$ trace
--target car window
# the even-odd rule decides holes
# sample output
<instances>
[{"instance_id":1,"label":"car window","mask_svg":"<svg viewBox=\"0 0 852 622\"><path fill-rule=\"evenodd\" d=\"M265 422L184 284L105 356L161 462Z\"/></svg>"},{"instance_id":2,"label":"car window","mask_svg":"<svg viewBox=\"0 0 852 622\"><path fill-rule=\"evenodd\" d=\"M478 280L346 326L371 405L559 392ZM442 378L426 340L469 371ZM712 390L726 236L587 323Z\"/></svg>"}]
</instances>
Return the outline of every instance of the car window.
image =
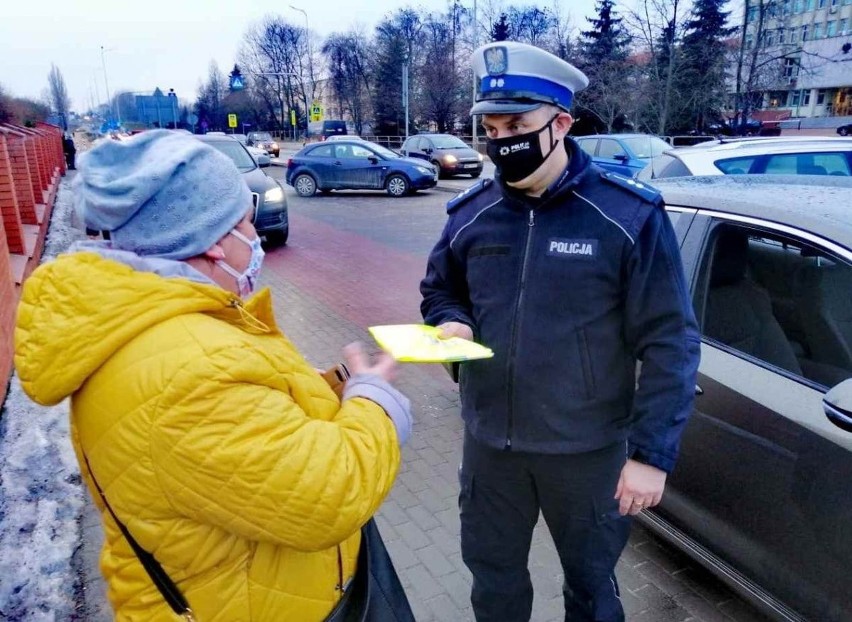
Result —
<instances>
[{"instance_id":1,"label":"car window","mask_svg":"<svg viewBox=\"0 0 852 622\"><path fill-rule=\"evenodd\" d=\"M448 135L444 136L443 135L433 136L431 140L435 149L449 149L466 148L467 146L462 140L457 137Z\"/></svg>"},{"instance_id":2,"label":"car window","mask_svg":"<svg viewBox=\"0 0 852 622\"><path fill-rule=\"evenodd\" d=\"M578 142L582 150L591 156L595 156L595 151L598 141L597 139L582 139L578 141Z\"/></svg>"},{"instance_id":3,"label":"car window","mask_svg":"<svg viewBox=\"0 0 852 622\"><path fill-rule=\"evenodd\" d=\"M825 169L826 174L836 176L848 176L852 175L852 171L850 171L849 159L847 153L822 153L813 155L813 162L815 166Z\"/></svg>"},{"instance_id":4,"label":"car window","mask_svg":"<svg viewBox=\"0 0 852 622\"><path fill-rule=\"evenodd\" d=\"M783 174L838 175L847 176L851 173L844 153L805 153L803 154L786 154L769 156L766 168L766 174Z\"/></svg>"},{"instance_id":5,"label":"car window","mask_svg":"<svg viewBox=\"0 0 852 622\"><path fill-rule=\"evenodd\" d=\"M314 157L323 157L330 158L334 157L332 145L323 145L313 149L309 151L307 155Z\"/></svg>"},{"instance_id":6,"label":"car window","mask_svg":"<svg viewBox=\"0 0 852 622\"><path fill-rule=\"evenodd\" d=\"M703 337L727 348L750 356L772 369L806 379L824 387L831 387L852 376L852 316L848 302L848 292L852 290L852 266L830 252L803 240L771 231L726 222L715 228L704 257L701 280L703 285L697 291L696 307L699 311Z\"/></svg>"},{"instance_id":7,"label":"car window","mask_svg":"<svg viewBox=\"0 0 852 622\"><path fill-rule=\"evenodd\" d=\"M419 139L415 137L411 137L404 142L400 150L407 151L412 151L416 150L416 146Z\"/></svg>"},{"instance_id":8,"label":"car window","mask_svg":"<svg viewBox=\"0 0 852 622\"><path fill-rule=\"evenodd\" d=\"M598 157L607 158L613 158L619 155L626 155L626 153L622 146L616 140L610 139L600 139L600 145L598 151Z\"/></svg>"},{"instance_id":9,"label":"car window","mask_svg":"<svg viewBox=\"0 0 852 622\"><path fill-rule=\"evenodd\" d=\"M231 140L214 140L207 143L222 153L229 157L241 172L246 172L255 169L257 165L254 159L248 152L239 142Z\"/></svg>"},{"instance_id":10,"label":"car window","mask_svg":"<svg viewBox=\"0 0 852 622\"><path fill-rule=\"evenodd\" d=\"M693 174L680 159L670 154L662 154L651 160L650 163L639 172L636 177L640 180L649 180L657 178L664 178L690 176Z\"/></svg>"},{"instance_id":11,"label":"car window","mask_svg":"<svg viewBox=\"0 0 852 622\"><path fill-rule=\"evenodd\" d=\"M750 172L758 156L752 156L748 157L734 158L714 161L714 165L725 174L733 175L736 174L746 174Z\"/></svg>"},{"instance_id":12,"label":"car window","mask_svg":"<svg viewBox=\"0 0 852 622\"><path fill-rule=\"evenodd\" d=\"M352 144L351 149L351 157L362 159L367 159L375 156L375 154L370 150L366 148Z\"/></svg>"},{"instance_id":13,"label":"car window","mask_svg":"<svg viewBox=\"0 0 852 622\"><path fill-rule=\"evenodd\" d=\"M669 143L655 136L638 136L621 139L637 158L650 158L658 156L672 147Z\"/></svg>"}]
</instances>

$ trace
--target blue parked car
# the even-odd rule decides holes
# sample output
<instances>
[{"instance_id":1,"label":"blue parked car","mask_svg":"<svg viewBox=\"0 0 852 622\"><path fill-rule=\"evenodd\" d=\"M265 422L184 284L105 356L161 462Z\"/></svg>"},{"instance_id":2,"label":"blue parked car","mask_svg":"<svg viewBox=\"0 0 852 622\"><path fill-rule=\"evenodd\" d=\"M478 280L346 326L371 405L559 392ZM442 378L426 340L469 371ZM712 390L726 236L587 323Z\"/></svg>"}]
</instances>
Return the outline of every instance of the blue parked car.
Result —
<instances>
[{"instance_id":1,"label":"blue parked car","mask_svg":"<svg viewBox=\"0 0 852 622\"><path fill-rule=\"evenodd\" d=\"M424 189L432 188L437 184L438 172L430 163L410 158L405 158L390 150L372 142L360 140L338 140L306 146L288 161L286 182L295 189L299 196L310 197L318 190L325 194L333 190L352 189L369 189L384 190L393 197L400 197Z\"/></svg>"},{"instance_id":2,"label":"blue parked car","mask_svg":"<svg viewBox=\"0 0 852 622\"><path fill-rule=\"evenodd\" d=\"M632 178L649 163L651 159L672 148L670 144L656 136L647 134L616 134L614 135L594 135L577 137L576 140L582 149L592 157L594 163L607 170L615 172Z\"/></svg>"}]
</instances>

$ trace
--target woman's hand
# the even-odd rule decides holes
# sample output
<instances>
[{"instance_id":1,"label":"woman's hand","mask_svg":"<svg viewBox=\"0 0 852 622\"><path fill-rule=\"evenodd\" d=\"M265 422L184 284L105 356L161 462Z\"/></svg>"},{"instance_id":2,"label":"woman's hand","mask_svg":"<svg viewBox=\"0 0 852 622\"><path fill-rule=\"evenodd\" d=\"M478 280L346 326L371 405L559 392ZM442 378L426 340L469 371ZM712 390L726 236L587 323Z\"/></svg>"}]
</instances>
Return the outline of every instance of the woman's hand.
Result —
<instances>
[{"instance_id":1,"label":"woman's hand","mask_svg":"<svg viewBox=\"0 0 852 622\"><path fill-rule=\"evenodd\" d=\"M354 342L344 347L343 352L344 358L348 369L351 375L364 374L372 374L378 376L387 382L392 382L396 375L397 365L396 361L388 354L383 352L377 355L373 363L361 342Z\"/></svg>"}]
</instances>

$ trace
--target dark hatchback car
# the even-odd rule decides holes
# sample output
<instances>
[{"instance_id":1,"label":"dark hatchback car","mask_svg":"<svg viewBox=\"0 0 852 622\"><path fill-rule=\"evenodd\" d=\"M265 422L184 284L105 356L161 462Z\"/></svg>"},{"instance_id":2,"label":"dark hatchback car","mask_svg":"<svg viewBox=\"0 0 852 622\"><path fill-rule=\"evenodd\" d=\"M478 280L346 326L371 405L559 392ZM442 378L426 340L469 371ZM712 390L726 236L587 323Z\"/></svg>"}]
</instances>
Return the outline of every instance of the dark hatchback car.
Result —
<instances>
[{"instance_id":1,"label":"dark hatchback car","mask_svg":"<svg viewBox=\"0 0 852 622\"><path fill-rule=\"evenodd\" d=\"M702 335L702 358L697 382L694 412L682 437L681 454L660 506L639 516L642 523L704 565L774 620L836 622L852 620L852 592L849 588L849 570L852 566L852 257L852 179L840 177L746 175L667 179L654 184L661 190L681 246L682 257Z\"/></svg>"},{"instance_id":2,"label":"dark hatchback car","mask_svg":"<svg viewBox=\"0 0 852 622\"><path fill-rule=\"evenodd\" d=\"M460 174L468 174L473 178L479 177L483 168L483 157L457 137L446 134L421 134L411 136L404 142L400 151L403 155L428 161L439 170L442 176L450 176Z\"/></svg>"},{"instance_id":3,"label":"dark hatchback car","mask_svg":"<svg viewBox=\"0 0 852 622\"><path fill-rule=\"evenodd\" d=\"M270 155L275 157L279 157L280 151L280 147L269 132L259 131L251 132L247 135L247 145L263 149Z\"/></svg>"},{"instance_id":4,"label":"dark hatchback car","mask_svg":"<svg viewBox=\"0 0 852 622\"><path fill-rule=\"evenodd\" d=\"M385 190L390 196L401 197L416 191L434 187L437 183L438 173L432 165L423 161L401 157L396 153L377 144L362 140L352 141L339 140L306 146L289 160L286 175L286 182L293 187L300 196L306 197L314 195L317 190L327 193L333 190L356 189Z\"/></svg>"},{"instance_id":5,"label":"dark hatchback car","mask_svg":"<svg viewBox=\"0 0 852 622\"><path fill-rule=\"evenodd\" d=\"M276 181L264 173L254 159L240 142L226 135L208 135L195 135L194 137L212 146L231 158L242 174L252 194L255 207L254 225L259 234L269 243L282 245L286 243L289 235L289 222L286 196L283 187Z\"/></svg>"},{"instance_id":6,"label":"dark hatchback car","mask_svg":"<svg viewBox=\"0 0 852 622\"><path fill-rule=\"evenodd\" d=\"M621 174L632 178L649 163L651 159L671 148L670 144L656 136L645 134L614 134L612 135L594 135L577 137L576 141L582 149L592 157L594 163L607 170Z\"/></svg>"}]
</instances>

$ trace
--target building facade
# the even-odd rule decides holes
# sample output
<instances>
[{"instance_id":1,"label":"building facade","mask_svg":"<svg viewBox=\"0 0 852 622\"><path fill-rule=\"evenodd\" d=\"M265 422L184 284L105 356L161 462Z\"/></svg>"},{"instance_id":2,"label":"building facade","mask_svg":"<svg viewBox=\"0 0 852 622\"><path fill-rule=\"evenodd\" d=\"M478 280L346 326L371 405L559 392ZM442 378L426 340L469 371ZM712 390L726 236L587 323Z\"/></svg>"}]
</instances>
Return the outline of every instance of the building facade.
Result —
<instances>
[{"instance_id":1,"label":"building facade","mask_svg":"<svg viewBox=\"0 0 852 622\"><path fill-rule=\"evenodd\" d=\"M755 72L752 87L758 106L765 110L787 112L792 118L841 117L852 115L852 0L747 0L744 4L745 37L743 42L747 59L756 61L746 65Z\"/></svg>"}]
</instances>

